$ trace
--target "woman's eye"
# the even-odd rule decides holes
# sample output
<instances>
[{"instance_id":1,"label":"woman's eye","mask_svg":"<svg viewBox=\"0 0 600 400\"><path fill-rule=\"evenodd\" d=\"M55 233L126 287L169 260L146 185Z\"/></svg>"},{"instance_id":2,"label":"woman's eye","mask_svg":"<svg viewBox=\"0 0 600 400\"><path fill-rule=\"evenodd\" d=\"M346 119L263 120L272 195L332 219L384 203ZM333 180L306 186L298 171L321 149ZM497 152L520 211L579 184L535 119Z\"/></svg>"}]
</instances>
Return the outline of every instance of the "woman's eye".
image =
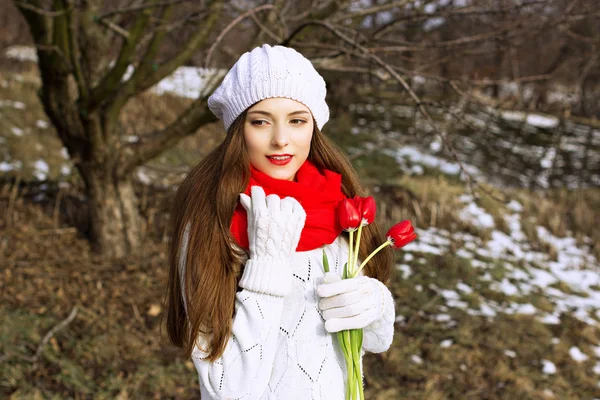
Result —
<instances>
[{"instance_id":1,"label":"woman's eye","mask_svg":"<svg viewBox=\"0 0 600 400\"><path fill-rule=\"evenodd\" d=\"M262 126L265 124L262 124L267 122L263 120L255 120L250 123L253 125L258 126Z\"/></svg>"},{"instance_id":2,"label":"woman's eye","mask_svg":"<svg viewBox=\"0 0 600 400\"><path fill-rule=\"evenodd\" d=\"M301 119L293 119L291 122L294 124L301 124L307 122Z\"/></svg>"}]
</instances>

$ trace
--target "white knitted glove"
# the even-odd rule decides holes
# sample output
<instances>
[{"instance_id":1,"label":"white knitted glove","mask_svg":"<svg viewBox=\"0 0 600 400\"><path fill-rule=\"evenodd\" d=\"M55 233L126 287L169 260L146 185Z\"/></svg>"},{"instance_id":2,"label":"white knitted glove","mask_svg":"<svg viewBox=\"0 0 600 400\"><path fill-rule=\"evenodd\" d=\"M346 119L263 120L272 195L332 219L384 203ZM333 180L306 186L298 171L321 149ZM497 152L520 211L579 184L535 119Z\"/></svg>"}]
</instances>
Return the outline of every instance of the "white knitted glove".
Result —
<instances>
[{"instance_id":1,"label":"white knitted glove","mask_svg":"<svg viewBox=\"0 0 600 400\"><path fill-rule=\"evenodd\" d=\"M259 186L252 186L251 191L251 198L245 194L240 194L240 200L248 215L248 235L250 251L250 259L286 259L296 250L305 221L306 214L303 208L297 200L291 197L287 197L282 200L279 196L272 194L266 197L263 188Z\"/></svg>"},{"instance_id":2,"label":"white knitted glove","mask_svg":"<svg viewBox=\"0 0 600 400\"><path fill-rule=\"evenodd\" d=\"M290 293L292 286L292 274L289 261L291 256L297 248L306 217L306 213L298 201L288 196L282 200L276 195L265 196L264 190L258 186L252 186L251 191L251 197L244 194L240 194L242 206L246 209L248 217L248 233L250 256L245 265L239 286L248 290L278 296L285 296Z\"/></svg>"},{"instance_id":3,"label":"white knitted glove","mask_svg":"<svg viewBox=\"0 0 600 400\"><path fill-rule=\"evenodd\" d=\"M343 280L337 272L327 272L321 285L317 286L317 293L321 298L319 302L319 307L323 312L326 330L331 333L349 329L362 329L381 317L384 310L384 293L376 279L364 276L360 276Z\"/></svg>"}]
</instances>

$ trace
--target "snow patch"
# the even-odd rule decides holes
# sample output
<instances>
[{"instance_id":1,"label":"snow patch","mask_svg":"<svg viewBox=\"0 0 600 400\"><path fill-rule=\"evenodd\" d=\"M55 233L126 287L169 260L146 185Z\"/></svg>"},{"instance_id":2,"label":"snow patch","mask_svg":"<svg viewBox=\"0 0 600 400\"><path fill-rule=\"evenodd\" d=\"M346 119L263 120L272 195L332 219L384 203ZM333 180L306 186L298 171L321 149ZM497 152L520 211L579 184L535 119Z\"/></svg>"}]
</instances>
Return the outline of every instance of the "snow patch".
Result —
<instances>
[{"instance_id":1,"label":"snow patch","mask_svg":"<svg viewBox=\"0 0 600 400\"><path fill-rule=\"evenodd\" d=\"M24 131L20 128L16 127L12 126L14 127L11 127L11 131L14 135L19 136L19 137L23 135Z\"/></svg>"},{"instance_id":2,"label":"snow patch","mask_svg":"<svg viewBox=\"0 0 600 400\"><path fill-rule=\"evenodd\" d=\"M458 215L460 219L473 225L481 229L490 229L495 227L495 225L493 217L475 203L469 203L466 207L459 211Z\"/></svg>"},{"instance_id":3,"label":"snow patch","mask_svg":"<svg viewBox=\"0 0 600 400\"><path fill-rule=\"evenodd\" d=\"M44 120L38 119L36 122L36 127L37 127L41 129L47 129L49 127L49 123L48 122Z\"/></svg>"},{"instance_id":4,"label":"snow patch","mask_svg":"<svg viewBox=\"0 0 600 400\"><path fill-rule=\"evenodd\" d=\"M46 161L40 159L34 162L34 169L33 175L39 180L45 180L47 179L47 175L49 171L49 166Z\"/></svg>"},{"instance_id":5,"label":"snow patch","mask_svg":"<svg viewBox=\"0 0 600 400\"><path fill-rule=\"evenodd\" d=\"M507 350L509 349L505 350L504 349L504 354L509 357L511 358L515 358L517 355L515 351L511 350Z\"/></svg>"},{"instance_id":6,"label":"snow patch","mask_svg":"<svg viewBox=\"0 0 600 400\"><path fill-rule=\"evenodd\" d=\"M181 97L194 99L206 95L213 90L213 87L218 81L227 71L222 69L189 67L183 66L176 69L173 73L162 80L152 88L152 92L158 95L166 93L174 94Z\"/></svg>"},{"instance_id":7,"label":"snow patch","mask_svg":"<svg viewBox=\"0 0 600 400\"><path fill-rule=\"evenodd\" d=\"M555 364L551 361L543 359L542 360L541 359L543 366L542 372L545 374L550 374L548 375L555 374L557 369L556 368Z\"/></svg>"},{"instance_id":8,"label":"snow patch","mask_svg":"<svg viewBox=\"0 0 600 400\"><path fill-rule=\"evenodd\" d=\"M16 45L14 46L10 46L5 52L5 56L10 59L21 61L29 61L37 63L37 53L35 47L29 46Z\"/></svg>"},{"instance_id":9,"label":"snow patch","mask_svg":"<svg viewBox=\"0 0 600 400\"><path fill-rule=\"evenodd\" d=\"M577 347L573 346L569 349L569 353L572 359L578 362L582 362L587 360L589 357L584 353Z\"/></svg>"}]
</instances>

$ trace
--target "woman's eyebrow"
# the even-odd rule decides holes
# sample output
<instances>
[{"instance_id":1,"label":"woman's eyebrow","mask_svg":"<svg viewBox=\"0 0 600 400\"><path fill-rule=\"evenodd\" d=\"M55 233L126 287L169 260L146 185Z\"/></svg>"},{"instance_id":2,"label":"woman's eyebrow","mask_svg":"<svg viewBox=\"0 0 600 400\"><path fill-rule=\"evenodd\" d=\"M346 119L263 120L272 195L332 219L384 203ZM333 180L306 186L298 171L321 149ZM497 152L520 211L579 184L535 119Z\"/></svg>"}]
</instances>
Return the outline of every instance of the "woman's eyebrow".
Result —
<instances>
[{"instance_id":1,"label":"woman's eyebrow","mask_svg":"<svg viewBox=\"0 0 600 400\"><path fill-rule=\"evenodd\" d=\"M249 111L248 114L260 114L270 116L272 116L272 114L266 111L260 110L251 110L253 111ZM303 114L309 114L309 112L304 110L297 110L299 111L295 111L288 114L288 116Z\"/></svg>"}]
</instances>

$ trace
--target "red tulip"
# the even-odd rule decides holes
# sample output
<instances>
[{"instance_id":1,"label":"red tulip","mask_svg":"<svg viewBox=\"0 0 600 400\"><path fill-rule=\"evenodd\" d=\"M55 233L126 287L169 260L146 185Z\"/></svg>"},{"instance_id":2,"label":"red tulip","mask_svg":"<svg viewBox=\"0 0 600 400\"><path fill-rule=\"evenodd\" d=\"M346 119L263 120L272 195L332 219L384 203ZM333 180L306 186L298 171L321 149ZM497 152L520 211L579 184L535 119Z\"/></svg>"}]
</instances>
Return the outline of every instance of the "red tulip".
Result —
<instances>
[{"instance_id":1,"label":"red tulip","mask_svg":"<svg viewBox=\"0 0 600 400\"><path fill-rule=\"evenodd\" d=\"M391 243L392 248L397 249L403 247L407 244L414 240L417 236L414 232L414 230L409 220L404 220L393 226L389 230L386 235L387 239L392 242Z\"/></svg>"},{"instance_id":2,"label":"red tulip","mask_svg":"<svg viewBox=\"0 0 600 400\"><path fill-rule=\"evenodd\" d=\"M356 208L359 212L360 214L361 204L361 200L362 198L358 196L354 196L354 197L350 199L350 198L348 199Z\"/></svg>"},{"instance_id":3,"label":"red tulip","mask_svg":"<svg viewBox=\"0 0 600 400\"><path fill-rule=\"evenodd\" d=\"M374 221L376 212L376 204L374 198L370 196L362 198L361 207L360 209L362 217L362 224L363 226L371 224Z\"/></svg>"},{"instance_id":4,"label":"red tulip","mask_svg":"<svg viewBox=\"0 0 600 400\"><path fill-rule=\"evenodd\" d=\"M355 205L352 199L343 199L338 208L338 216L339 222L342 228L347 231L352 231L356 230L359 226L361 222L361 216L358 209Z\"/></svg>"}]
</instances>

